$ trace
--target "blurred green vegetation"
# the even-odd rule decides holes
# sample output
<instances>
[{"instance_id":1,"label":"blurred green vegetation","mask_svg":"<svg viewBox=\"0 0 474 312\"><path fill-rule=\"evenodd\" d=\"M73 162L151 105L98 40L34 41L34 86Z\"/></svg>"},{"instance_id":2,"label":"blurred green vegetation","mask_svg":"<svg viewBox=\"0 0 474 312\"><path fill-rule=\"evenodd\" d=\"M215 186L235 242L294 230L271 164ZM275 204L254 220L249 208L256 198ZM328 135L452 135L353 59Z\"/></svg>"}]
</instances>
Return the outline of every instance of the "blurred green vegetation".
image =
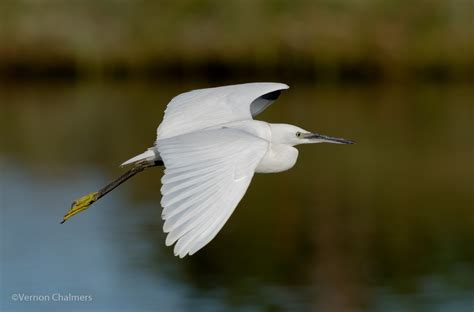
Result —
<instances>
[{"instance_id":1,"label":"blurred green vegetation","mask_svg":"<svg viewBox=\"0 0 474 312\"><path fill-rule=\"evenodd\" d=\"M54 0L5 0L0 2L0 76L4 78L55 75L72 77L102 75L115 77L142 76L175 77L204 76L220 78L241 76L335 80L370 80L443 79L468 80L474 77L474 0L414 0L410 1L384 0L357 1L353 0L228 0L145 1L93 0L72 1Z\"/></svg>"}]
</instances>

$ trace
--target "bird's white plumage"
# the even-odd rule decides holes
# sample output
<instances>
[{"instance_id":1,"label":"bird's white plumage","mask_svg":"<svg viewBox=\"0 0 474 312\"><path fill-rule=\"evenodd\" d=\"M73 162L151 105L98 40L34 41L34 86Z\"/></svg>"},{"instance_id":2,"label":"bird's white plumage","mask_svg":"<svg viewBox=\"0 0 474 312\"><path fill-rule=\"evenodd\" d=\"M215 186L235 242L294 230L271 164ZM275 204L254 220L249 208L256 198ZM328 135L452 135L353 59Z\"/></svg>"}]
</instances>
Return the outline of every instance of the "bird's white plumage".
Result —
<instances>
[{"instance_id":1,"label":"bird's white plumage","mask_svg":"<svg viewBox=\"0 0 474 312\"><path fill-rule=\"evenodd\" d=\"M248 83L244 84L196 90L181 94L172 99L168 105L162 122L157 130L157 139L154 146L145 152L126 161L123 165L145 162L163 162L166 169L161 188L164 225L164 230L167 234L166 245L176 244L174 248L175 255L182 257L193 254L212 240L228 219L245 193L255 172L268 173L285 171L293 167L298 157L298 150L293 147L300 144L321 143L353 144L353 142L340 138L331 137L309 132L296 126L285 124L272 124L252 119L277 99L281 91L288 88L287 84L277 83Z\"/></svg>"},{"instance_id":2,"label":"bird's white plumage","mask_svg":"<svg viewBox=\"0 0 474 312\"><path fill-rule=\"evenodd\" d=\"M228 128L219 128L211 130L203 130L158 140L156 146L165 165L165 174L162 179L162 201L164 225L164 231L168 233L166 244L170 245L176 242L174 253L179 256L191 255L211 241L226 222L245 193L254 174L255 169L269 148L269 142L241 130Z\"/></svg>"},{"instance_id":3,"label":"bird's white plumage","mask_svg":"<svg viewBox=\"0 0 474 312\"><path fill-rule=\"evenodd\" d=\"M251 119L266 108L274 100L267 100L261 97L272 92L288 89L289 88L286 84L278 83L248 83L243 84L195 90L181 94L172 99L165 110L165 115L162 122L157 130L157 139L162 139L230 122Z\"/></svg>"}]
</instances>

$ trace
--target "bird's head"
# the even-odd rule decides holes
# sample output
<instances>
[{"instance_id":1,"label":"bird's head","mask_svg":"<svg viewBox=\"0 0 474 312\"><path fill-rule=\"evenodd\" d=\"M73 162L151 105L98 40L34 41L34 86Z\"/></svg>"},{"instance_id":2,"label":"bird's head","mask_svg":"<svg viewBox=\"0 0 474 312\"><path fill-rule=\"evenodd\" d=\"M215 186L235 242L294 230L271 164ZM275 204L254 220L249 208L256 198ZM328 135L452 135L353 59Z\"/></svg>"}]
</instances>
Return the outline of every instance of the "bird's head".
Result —
<instances>
[{"instance_id":1,"label":"bird's head","mask_svg":"<svg viewBox=\"0 0 474 312\"><path fill-rule=\"evenodd\" d=\"M348 144L355 144L352 141L341 138L332 137L308 131L293 125L285 124L271 124L272 136L272 142L279 144L285 144L293 146L301 144L320 143Z\"/></svg>"}]
</instances>

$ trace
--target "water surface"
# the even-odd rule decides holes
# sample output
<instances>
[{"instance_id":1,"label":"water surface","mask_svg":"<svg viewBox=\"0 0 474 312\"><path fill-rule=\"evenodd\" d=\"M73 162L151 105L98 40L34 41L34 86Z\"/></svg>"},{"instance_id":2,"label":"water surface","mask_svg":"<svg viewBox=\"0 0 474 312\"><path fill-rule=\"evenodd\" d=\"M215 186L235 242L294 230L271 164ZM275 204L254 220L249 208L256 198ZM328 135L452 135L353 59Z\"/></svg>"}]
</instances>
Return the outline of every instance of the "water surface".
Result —
<instances>
[{"instance_id":1,"label":"water surface","mask_svg":"<svg viewBox=\"0 0 474 312\"><path fill-rule=\"evenodd\" d=\"M73 199L102 186L123 172L117 165L153 144L156 129L168 100L179 92L207 85L203 82L169 83L151 82L10 84L0 87L1 175L1 308L5 311L47 311L56 310L88 311L211 310L288 311L471 311L474 307L474 121L474 90L468 85L348 86L305 85L296 83L259 117L265 121L294 123L308 130L355 140L358 144L351 146L331 145L301 146L298 163L292 170L279 174L256 175L244 199L217 238L195 255L181 260L172 256L172 249L164 246L159 192L162 169L154 168L134 178L86 212L60 226L60 220ZM92 296L91 302L19 302L11 299L12 293L34 295L71 294Z\"/></svg>"}]
</instances>

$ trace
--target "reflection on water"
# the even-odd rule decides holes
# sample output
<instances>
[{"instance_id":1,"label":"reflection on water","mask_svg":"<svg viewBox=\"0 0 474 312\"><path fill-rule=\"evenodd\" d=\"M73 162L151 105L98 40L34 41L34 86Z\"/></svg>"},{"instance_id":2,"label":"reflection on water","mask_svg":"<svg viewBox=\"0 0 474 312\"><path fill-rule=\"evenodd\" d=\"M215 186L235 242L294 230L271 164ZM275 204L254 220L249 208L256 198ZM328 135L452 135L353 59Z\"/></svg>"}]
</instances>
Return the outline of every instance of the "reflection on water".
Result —
<instances>
[{"instance_id":1,"label":"reflection on water","mask_svg":"<svg viewBox=\"0 0 474 312\"><path fill-rule=\"evenodd\" d=\"M471 311L474 307L474 171L473 90L467 86L422 86L332 87L294 84L261 118L268 121L295 123L306 129L356 140L358 144L351 146L323 145L301 147L300 160L291 171L273 175L257 175L238 209L215 240L196 255L180 260L172 256L172 249L164 246L159 207L161 169L150 170L133 179L85 213L60 226L59 221L73 198L98 188L121 172L117 164L150 146L165 106L171 97L182 91L202 86L199 82L184 84L134 83L59 85L7 85L0 89L0 129L2 133L1 166L1 310L14 311L29 310L34 311L67 308L75 310L221 310L225 308L256 310L387 311ZM51 294L56 293L93 295L93 302L15 302L10 299L12 293Z\"/></svg>"}]
</instances>

